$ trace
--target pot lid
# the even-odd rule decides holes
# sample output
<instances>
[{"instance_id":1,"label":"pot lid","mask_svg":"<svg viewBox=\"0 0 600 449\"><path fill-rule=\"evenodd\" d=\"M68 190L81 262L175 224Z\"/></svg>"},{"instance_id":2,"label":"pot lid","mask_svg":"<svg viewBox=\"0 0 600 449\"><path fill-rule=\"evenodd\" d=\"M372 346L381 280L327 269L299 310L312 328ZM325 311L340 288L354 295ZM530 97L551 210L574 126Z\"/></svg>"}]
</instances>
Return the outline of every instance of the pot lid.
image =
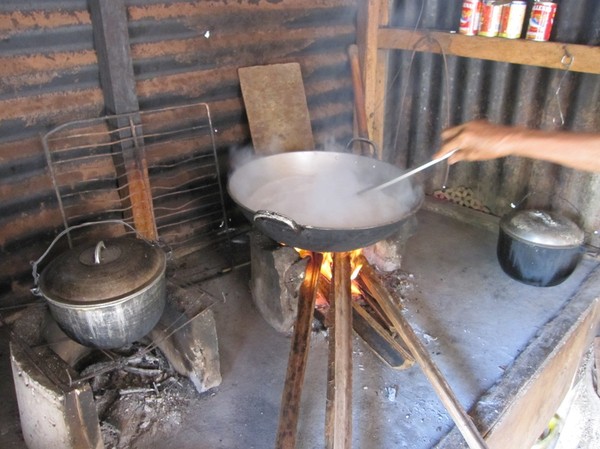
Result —
<instances>
[{"instance_id":1,"label":"pot lid","mask_svg":"<svg viewBox=\"0 0 600 449\"><path fill-rule=\"evenodd\" d=\"M97 242L91 242L66 251L50 262L42 272L39 282L39 290L49 300L74 304L111 302L131 295L142 290L165 273L166 256L163 251L143 240L129 237L119 237Z\"/></svg>"},{"instance_id":2,"label":"pot lid","mask_svg":"<svg viewBox=\"0 0 600 449\"><path fill-rule=\"evenodd\" d=\"M554 247L569 247L578 246L582 244L584 240L584 232L577 224L570 219L557 213L534 209L530 210L521 210L507 215L501 220L500 225L501 229L511 236L524 241L531 243Z\"/></svg>"}]
</instances>

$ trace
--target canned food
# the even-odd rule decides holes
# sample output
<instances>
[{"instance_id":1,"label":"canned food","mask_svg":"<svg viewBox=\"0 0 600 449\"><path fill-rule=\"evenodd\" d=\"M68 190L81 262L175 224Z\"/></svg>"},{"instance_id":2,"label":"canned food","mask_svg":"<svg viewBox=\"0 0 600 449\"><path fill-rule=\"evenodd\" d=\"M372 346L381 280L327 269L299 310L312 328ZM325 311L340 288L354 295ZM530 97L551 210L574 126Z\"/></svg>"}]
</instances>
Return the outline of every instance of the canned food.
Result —
<instances>
[{"instance_id":1,"label":"canned food","mask_svg":"<svg viewBox=\"0 0 600 449\"><path fill-rule=\"evenodd\" d=\"M526 1L513 1L502 6L499 35L500 37L512 39L517 39L521 37L522 30L526 11L527 3Z\"/></svg>"},{"instance_id":2,"label":"canned food","mask_svg":"<svg viewBox=\"0 0 600 449\"><path fill-rule=\"evenodd\" d=\"M477 34L480 20L481 4L481 0L464 0L463 3L459 29L459 33L468 36L473 36Z\"/></svg>"},{"instance_id":3,"label":"canned food","mask_svg":"<svg viewBox=\"0 0 600 449\"><path fill-rule=\"evenodd\" d=\"M526 35L526 39L538 41L548 41L553 24L557 7L556 3L549 1L536 1L533 6L530 17L528 29Z\"/></svg>"},{"instance_id":4,"label":"canned food","mask_svg":"<svg viewBox=\"0 0 600 449\"><path fill-rule=\"evenodd\" d=\"M493 37L497 36L500 28L500 20L502 8L502 4L497 4L496 0L485 0L481 7L481 14L478 35L489 37Z\"/></svg>"}]
</instances>

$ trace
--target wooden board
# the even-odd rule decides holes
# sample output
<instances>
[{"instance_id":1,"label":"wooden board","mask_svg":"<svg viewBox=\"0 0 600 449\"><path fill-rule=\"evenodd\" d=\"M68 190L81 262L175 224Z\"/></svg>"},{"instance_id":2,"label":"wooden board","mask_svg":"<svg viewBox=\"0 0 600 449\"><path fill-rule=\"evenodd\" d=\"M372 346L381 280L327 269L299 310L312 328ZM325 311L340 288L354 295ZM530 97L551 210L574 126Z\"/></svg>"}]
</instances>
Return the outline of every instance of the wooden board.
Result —
<instances>
[{"instance_id":1,"label":"wooden board","mask_svg":"<svg viewBox=\"0 0 600 449\"><path fill-rule=\"evenodd\" d=\"M238 73L255 152L262 155L273 154L290 151L314 150L314 142L304 87L299 64L295 63L287 63L247 67L238 69Z\"/></svg>"}]
</instances>

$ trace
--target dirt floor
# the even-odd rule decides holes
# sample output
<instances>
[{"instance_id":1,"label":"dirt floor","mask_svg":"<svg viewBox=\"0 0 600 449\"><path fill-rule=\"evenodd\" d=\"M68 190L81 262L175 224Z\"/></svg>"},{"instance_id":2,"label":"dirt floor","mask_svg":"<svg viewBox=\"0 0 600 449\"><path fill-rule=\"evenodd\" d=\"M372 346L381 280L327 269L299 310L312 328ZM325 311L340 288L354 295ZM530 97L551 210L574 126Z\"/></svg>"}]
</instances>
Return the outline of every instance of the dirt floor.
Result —
<instances>
[{"instance_id":1,"label":"dirt floor","mask_svg":"<svg viewBox=\"0 0 600 449\"><path fill-rule=\"evenodd\" d=\"M417 232L409 242L401 271L415 283L403 300L406 316L449 382L460 402L468 409L506 373L515 359L545 324L559 313L570 296L597 265L596 261L584 261L569 280L557 287L542 289L521 284L507 277L499 268L495 259L496 235L484 227L473 226L427 211L421 211ZM222 384L200 395L188 379L173 374L164 378L160 388L146 388L144 392L123 394L120 406L130 422L103 424L106 448L161 449L258 449L274 447L281 397L290 343L289 336L278 333L266 324L253 305L249 287L250 271L246 266L196 285L198 294L212 301L219 341ZM376 356L356 334L353 338L353 447L364 449L396 448L431 449L455 426L417 365L405 370L393 369ZM328 334L320 329L312 335L298 431L298 449L324 448L324 425ZM572 435L560 449L598 447L597 417L598 397L593 395L591 368L573 390L569 410L577 418L563 417L561 432ZM0 414L0 448L25 449L20 430L17 406L11 379L7 329L0 327L0 394L4 401Z\"/></svg>"}]
</instances>

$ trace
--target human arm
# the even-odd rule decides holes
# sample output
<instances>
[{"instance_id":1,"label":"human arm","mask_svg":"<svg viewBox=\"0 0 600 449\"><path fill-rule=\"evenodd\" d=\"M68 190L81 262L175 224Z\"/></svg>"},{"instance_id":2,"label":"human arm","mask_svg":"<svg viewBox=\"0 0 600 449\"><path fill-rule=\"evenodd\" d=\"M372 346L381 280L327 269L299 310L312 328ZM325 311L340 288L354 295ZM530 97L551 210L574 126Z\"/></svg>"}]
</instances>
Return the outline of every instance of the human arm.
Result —
<instances>
[{"instance_id":1,"label":"human arm","mask_svg":"<svg viewBox=\"0 0 600 449\"><path fill-rule=\"evenodd\" d=\"M586 171L600 172L600 133L579 133L567 131L545 131L528 129L523 127L495 125L485 121L478 120L469 122L444 130L441 135L442 143L439 151L435 154L434 159L440 157L459 147L457 152L448 159L451 164L464 160L468 161L485 160L508 156L517 156L543 160Z\"/></svg>"}]
</instances>

